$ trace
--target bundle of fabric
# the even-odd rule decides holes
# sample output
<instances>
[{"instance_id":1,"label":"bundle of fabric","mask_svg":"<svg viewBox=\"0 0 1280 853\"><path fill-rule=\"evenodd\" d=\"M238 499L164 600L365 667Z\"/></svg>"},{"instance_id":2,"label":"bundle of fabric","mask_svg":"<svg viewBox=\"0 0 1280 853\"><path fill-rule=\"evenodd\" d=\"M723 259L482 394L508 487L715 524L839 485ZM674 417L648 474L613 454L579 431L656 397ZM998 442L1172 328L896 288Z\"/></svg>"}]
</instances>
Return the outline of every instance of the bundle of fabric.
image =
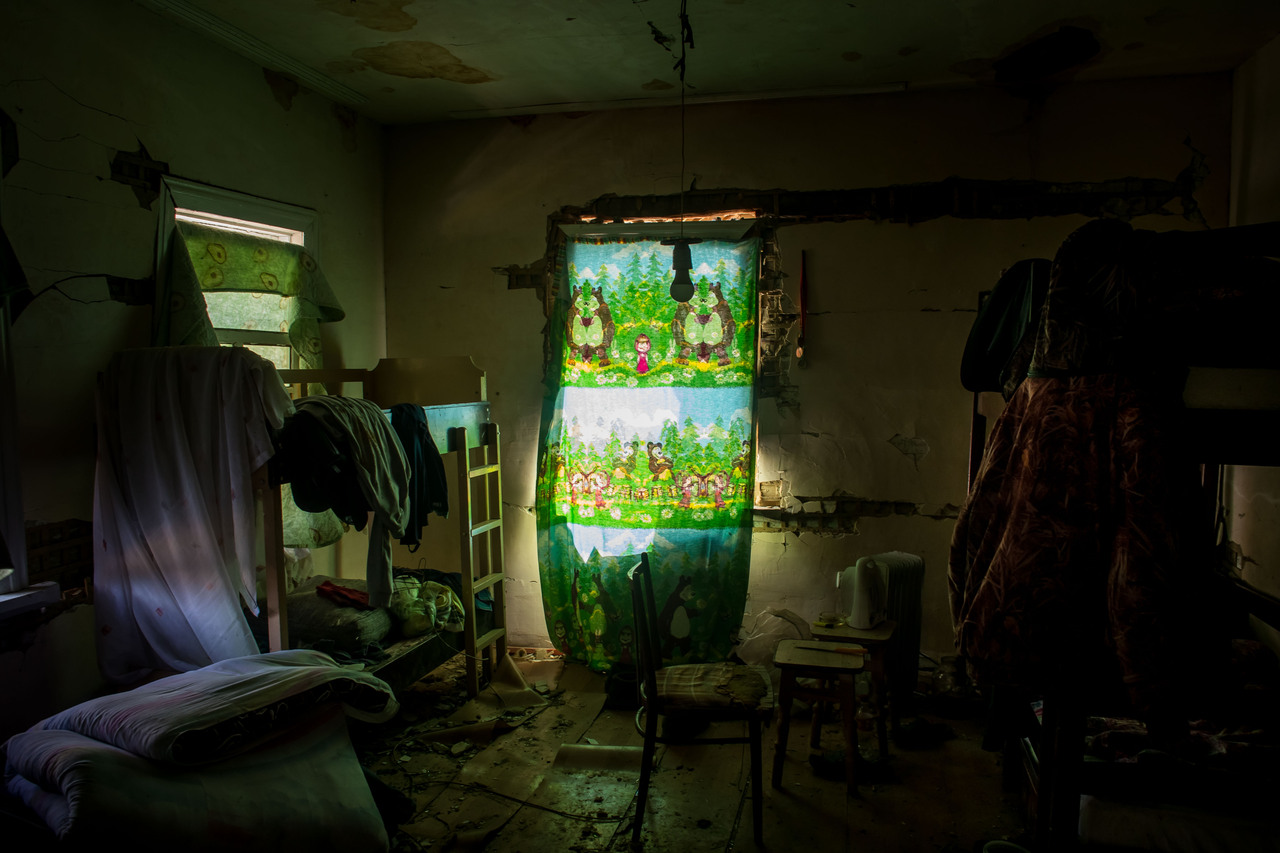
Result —
<instances>
[{"instance_id":1,"label":"bundle of fabric","mask_svg":"<svg viewBox=\"0 0 1280 853\"><path fill-rule=\"evenodd\" d=\"M395 580L395 589L388 609L397 620L400 634L406 637L414 637L437 629L460 633L465 627L465 613L460 599L453 589L443 584L406 575L400 575Z\"/></svg>"},{"instance_id":2,"label":"bundle of fabric","mask_svg":"<svg viewBox=\"0 0 1280 853\"><path fill-rule=\"evenodd\" d=\"M1061 689L1113 702L1172 736L1181 733L1193 710L1186 672L1220 673L1226 663L1227 635L1203 608L1204 592L1215 580L1196 538L1200 469L1184 434L1181 394L1186 368L1180 317L1205 300L1195 294L1201 283L1185 271L1205 269L1160 236L1114 220L1096 220L1074 231L1056 253L1026 375L991 428L980 468L956 523L950 550L948 589L958 648L977 682L1036 690ZM1196 627L1195 647L1172 655L1190 626Z\"/></svg>"},{"instance_id":3,"label":"bundle of fabric","mask_svg":"<svg viewBox=\"0 0 1280 853\"><path fill-rule=\"evenodd\" d=\"M399 709L390 687L372 675L338 666L331 657L312 650L292 650L225 660L199 670L169 676L133 690L88 701L45 720L5 743L5 788L35 812L61 841L76 845L112 837L133 849L202 851L299 849L345 851L386 851L388 835L347 733L346 716L377 723L392 718Z\"/></svg>"}]
</instances>

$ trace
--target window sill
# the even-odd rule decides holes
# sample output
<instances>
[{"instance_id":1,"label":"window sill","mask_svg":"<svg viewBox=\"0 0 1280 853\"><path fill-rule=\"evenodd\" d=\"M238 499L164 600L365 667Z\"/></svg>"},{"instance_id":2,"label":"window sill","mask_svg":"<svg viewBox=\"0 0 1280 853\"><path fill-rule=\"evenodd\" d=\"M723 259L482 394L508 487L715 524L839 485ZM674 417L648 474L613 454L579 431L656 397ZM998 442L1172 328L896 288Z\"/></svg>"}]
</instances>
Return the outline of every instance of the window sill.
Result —
<instances>
[{"instance_id":1,"label":"window sill","mask_svg":"<svg viewBox=\"0 0 1280 853\"><path fill-rule=\"evenodd\" d=\"M41 583L37 583L18 591L0 594L0 621L34 610L58 603L62 598L57 582L47 581Z\"/></svg>"}]
</instances>

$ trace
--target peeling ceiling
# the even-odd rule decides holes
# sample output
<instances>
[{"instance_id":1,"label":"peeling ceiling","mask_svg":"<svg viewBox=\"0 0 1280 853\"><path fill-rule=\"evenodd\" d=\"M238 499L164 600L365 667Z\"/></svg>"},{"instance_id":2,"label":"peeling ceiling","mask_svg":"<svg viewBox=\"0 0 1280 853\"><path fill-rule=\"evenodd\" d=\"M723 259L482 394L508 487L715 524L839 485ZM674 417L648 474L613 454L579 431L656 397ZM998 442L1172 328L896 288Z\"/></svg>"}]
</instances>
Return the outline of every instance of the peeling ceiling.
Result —
<instances>
[{"instance_id":1,"label":"peeling ceiling","mask_svg":"<svg viewBox=\"0 0 1280 853\"><path fill-rule=\"evenodd\" d=\"M679 103L682 89L676 61L687 51L684 95L688 103L995 85L1028 96L1060 82L1217 71L1235 68L1280 31L1280 3L1275 0L789 0L685 0L694 45L682 45L679 0L135 0L140 4L201 33L381 123L397 124L503 115L606 109Z\"/></svg>"}]
</instances>

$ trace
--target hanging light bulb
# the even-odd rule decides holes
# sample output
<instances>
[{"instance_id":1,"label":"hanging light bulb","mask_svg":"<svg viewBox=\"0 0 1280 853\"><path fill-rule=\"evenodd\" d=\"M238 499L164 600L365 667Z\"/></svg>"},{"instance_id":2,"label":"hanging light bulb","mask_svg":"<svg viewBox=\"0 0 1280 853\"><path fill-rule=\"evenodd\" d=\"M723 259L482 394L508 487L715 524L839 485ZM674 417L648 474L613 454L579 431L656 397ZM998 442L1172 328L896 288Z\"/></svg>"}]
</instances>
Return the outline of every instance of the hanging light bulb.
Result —
<instances>
[{"instance_id":1,"label":"hanging light bulb","mask_svg":"<svg viewBox=\"0 0 1280 853\"><path fill-rule=\"evenodd\" d=\"M679 73L681 89L680 112L680 160L681 158L679 236L661 241L663 245L673 246L672 261L673 278L669 291L672 299L679 303L687 303L697 292L690 275L692 267L690 244L702 242L701 238L685 238L684 233L684 198L685 146L685 77L687 48L693 47L693 35L687 12L687 0L681 0L680 16L681 26L681 54L675 66Z\"/></svg>"},{"instance_id":2,"label":"hanging light bulb","mask_svg":"<svg viewBox=\"0 0 1280 853\"><path fill-rule=\"evenodd\" d=\"M670 294L673 300L682 303L688 302L693 296L695 292L695 287L691 279L690 273L692 266L690 244L702 242L701 238L682 237L661 240L662 245L669 245L673 246L672 259L672 268L674 272L674 277L670 287Z\"/></svg>"}]
</instances>

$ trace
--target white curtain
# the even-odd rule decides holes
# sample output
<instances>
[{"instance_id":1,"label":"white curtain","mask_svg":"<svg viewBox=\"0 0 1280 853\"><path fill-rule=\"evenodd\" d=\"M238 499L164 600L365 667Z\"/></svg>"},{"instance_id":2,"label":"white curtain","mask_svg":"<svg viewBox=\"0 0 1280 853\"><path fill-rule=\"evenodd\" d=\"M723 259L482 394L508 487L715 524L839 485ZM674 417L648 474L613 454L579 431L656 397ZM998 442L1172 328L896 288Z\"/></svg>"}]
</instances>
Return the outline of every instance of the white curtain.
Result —
<instances>
[{"instance_id":1,"label":"white curtain","mask_svg":"<svg viewBox=\"0 0 1280 853\"><path fill-rule=\"evenodd\" d=\"M271 428L280 428L293 406L271 363L242 347L162 347L118 352L103 375L98 400L99 442L94 514L96 615L101 669L108 679L125 684L156 670L189 671L220 660L259 652L240 602L256 612L255 507L251 473L272 456Z\"/></svg>"}]
</instances>

